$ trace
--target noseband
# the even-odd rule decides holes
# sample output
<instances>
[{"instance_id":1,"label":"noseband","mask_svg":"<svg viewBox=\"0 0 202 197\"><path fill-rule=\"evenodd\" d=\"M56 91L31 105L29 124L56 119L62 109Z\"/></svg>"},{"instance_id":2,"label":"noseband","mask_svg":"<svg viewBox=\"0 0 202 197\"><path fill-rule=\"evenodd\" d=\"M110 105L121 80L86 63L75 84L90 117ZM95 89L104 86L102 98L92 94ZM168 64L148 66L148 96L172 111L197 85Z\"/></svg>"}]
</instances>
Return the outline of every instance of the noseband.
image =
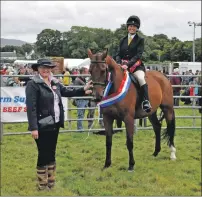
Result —
<instances>
[{"instance_id":1,"label":"noseband","mask_svg":"<svg viewBox=\"0 0 202 197\"><path fill-rule=\"evenodd\" d=\"M94 81L92 82L95 87L95 85L104 86L105 87L107 85L108 81L108 76L107 78L108 74L107 76L108 70L107 66L106 69L106 73L105 82ZM106 65L106 61L101 61L91 60L91 63L98 63L96 64L101 63L105 63Z\"/></svg>"}]
</instances>

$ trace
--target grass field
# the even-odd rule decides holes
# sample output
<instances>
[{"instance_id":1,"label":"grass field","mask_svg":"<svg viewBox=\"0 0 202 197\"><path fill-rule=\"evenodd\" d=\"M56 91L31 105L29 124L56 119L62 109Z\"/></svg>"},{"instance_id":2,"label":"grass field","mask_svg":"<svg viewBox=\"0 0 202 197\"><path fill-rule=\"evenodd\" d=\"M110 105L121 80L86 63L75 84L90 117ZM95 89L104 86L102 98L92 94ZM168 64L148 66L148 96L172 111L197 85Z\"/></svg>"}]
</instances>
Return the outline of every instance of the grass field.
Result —
<instances>
[{"instance_id":1,"label":"grass field","mask_svg":"<svg viewBox=\"0 0 202 197\"><path fill-rule=\"evenodd\" d=\"M152 155L154 148L154 134L152 130L139 131L134 136L134 154L136 162L134 173L127 172L128 162L128 152L125 143L125 131L117 134L113 136L112 159L112 166L106 170L102 171L105 158L105 137L91 134L86 140L87 132L83 133L63 133L59 135L57 150L57 183L55 188L50 192L41 191L41 192L36 191L36 160L37 156L36 145L30 135L8 136L4 136L1 148L1 196L45 196L49 195L58 196L115 196L149 196L153 195L158 196L201 196L201 130L182 130L178 129L176 132L175 142L177 151L177 160L173 161L169 160L170 152L166 144L162 141L162 150L158 157L154 158ZM6 124L3 129L10 132L23 131L27 131L27 124ZM192 120L185 119L177 120L177 126L192 126ZM182 110L176 110L176 115L183 116L193 115L191 110ZM201 126L201 120L197 119L196 126ZM75 129L76 123L71 126ZM200 115L197 110L196 115ZM75 111L71 116L75 116Z\"/></svg>"}]
</instances>

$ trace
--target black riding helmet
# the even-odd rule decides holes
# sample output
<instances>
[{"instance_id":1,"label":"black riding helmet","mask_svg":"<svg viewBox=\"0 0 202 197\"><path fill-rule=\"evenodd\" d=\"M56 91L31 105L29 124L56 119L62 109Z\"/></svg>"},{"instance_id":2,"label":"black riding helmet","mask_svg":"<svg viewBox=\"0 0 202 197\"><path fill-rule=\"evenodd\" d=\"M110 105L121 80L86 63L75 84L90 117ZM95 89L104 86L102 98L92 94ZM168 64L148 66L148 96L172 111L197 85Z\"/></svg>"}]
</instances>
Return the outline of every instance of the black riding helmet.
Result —
<instances>
[{"instance_id":1,"label":"black riding helmet","mask_svg":"<svg viewBox=\"0 0 202 197\"><path fill-rule=\"evenodd\" d=\"M140 20L138 16L133 15L129 17L126 23L127 27L130 25L135 25L139 30L140 26Z\"/></svg>"}]
</instances>

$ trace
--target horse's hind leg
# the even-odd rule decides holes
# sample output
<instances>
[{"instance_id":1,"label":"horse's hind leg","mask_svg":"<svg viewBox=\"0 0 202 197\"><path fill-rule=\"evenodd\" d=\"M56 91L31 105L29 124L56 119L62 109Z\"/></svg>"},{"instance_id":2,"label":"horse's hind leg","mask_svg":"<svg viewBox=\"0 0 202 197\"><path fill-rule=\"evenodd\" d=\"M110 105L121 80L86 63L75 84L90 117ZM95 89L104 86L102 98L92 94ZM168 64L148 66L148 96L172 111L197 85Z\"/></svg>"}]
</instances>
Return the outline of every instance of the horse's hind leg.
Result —
<instances>
[{"instance_id":1,"label":"horse's hind leg","mask_svg":"<svg viewBox=\"0 0 202 197\"><path fill-rule=\"evenodd\" d=\"M120 119L116 119L116 124L118 129L113 131L114 134L118 132L122 132L121 126L122 128L122 120Z\"/></svg>"},{"instance_id":2,"label":"horse's hind leg","mask_svg":"<svg viewBox=\"0 0 202 197\"><path fill-rule=\"evenodd\" d=\"M161 126L162 126L157 117L157 112L155 112L150 116L148 117L153 127L155 134L156 139L155 144L155 149L153 155L156 156L157 156L161 149Z\"/></svg>"},{"instance_id":3,"label":"horse's hind leg","mask_svg":"<svg viewBox=\"0 0 202 197\"><path fill-rule=\"evenodd\" d=\"M163 136L163 138L167 140L168 144L169 147L171 152L170 159L175 160L176 158L176 154L175 156L176 150L176 149L174 145L175 128L175 113L173 107L171 106L162 105L161 108L164 114L165 120L166 118L167 127L164 131Z\"/></svg>"},{"instance_id":4,"label":"horse's hind leg","mask_svg":"<svg viewBox=\"0 0 202 197\"><path fill-rule=\"evenodd\" d=\"M121 119L117 119L116 122L118 128L121 128L122 126L122 120Z\"/></svg>"}]
</instances>

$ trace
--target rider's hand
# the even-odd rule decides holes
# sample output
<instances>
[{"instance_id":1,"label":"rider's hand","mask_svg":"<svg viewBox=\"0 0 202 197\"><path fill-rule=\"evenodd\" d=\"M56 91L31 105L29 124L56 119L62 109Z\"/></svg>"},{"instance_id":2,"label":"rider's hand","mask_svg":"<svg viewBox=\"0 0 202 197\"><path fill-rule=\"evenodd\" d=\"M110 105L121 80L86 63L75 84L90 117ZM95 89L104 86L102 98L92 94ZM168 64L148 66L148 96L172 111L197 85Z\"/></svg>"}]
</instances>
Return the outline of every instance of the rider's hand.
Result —
<instances>
[{"instance_id":1,"label":"rider's hand","mask_svg":"<svg viewBox=\"0 0 202 197\"><path fill-rule=\"evenodd\" d=\"M38 130L35 130L31 131L31 134L34 139L38 139L39 135L38 134Z\"/></svg>"},{"instance_id":2,"label":"rider's hand","mask_svg":"<svg viewBox=\"0 0 202 197\"><path fill-rule=\"evenodd\" d=\"M129 69L128 68L128 67L129 66L125 65L120 66L125 70Z\"/></svg>"}]
</instances>

